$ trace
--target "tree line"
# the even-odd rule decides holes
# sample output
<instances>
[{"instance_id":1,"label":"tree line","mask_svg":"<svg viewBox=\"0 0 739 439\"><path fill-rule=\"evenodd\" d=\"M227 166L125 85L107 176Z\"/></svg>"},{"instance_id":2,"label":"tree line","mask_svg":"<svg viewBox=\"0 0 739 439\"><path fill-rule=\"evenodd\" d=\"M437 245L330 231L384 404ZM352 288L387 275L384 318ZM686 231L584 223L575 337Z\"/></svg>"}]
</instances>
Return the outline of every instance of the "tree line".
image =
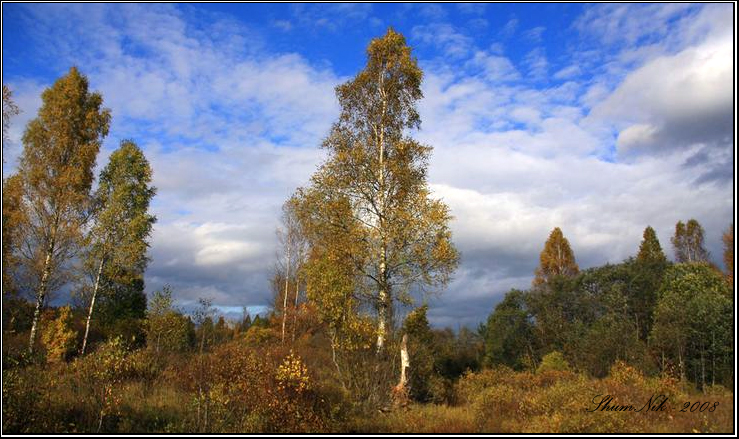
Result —
<instances>
[{"instance_id":1,"label":"tree line","mask_svg":"<svg viewBox=\"0 0 739 439\"><path fill-rule=\"evenodd\" d=\"M734 378L733 357L733 225L723 234L725 273L711 263L704 245L704 231L698 221L692 219L685 223L678 221L672 241L676 262L668 261L653 228L646 227L637 255L617 264L609 264L580 271L569 243L559 228L553 230L545 244L531 289L509 291L480 328L485 340L485 362L489 365L503 364L517 370L536 370L547 353L556 353L576 368L596 377L604 377L615 362L624 361L650 374L671 374L683 380L689 379L701 388L716 384L731 386Z\"/></svg>"}]
</instances>

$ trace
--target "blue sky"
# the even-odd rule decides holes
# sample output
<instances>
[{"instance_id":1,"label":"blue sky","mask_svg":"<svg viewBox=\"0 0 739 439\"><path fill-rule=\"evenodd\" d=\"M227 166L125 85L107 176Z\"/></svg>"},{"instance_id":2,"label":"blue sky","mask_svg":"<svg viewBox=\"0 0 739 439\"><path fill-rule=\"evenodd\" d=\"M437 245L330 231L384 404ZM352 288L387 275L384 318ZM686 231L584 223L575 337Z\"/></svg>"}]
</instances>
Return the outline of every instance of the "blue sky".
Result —
<instances>
[{"instance_id":1,"label":"blue sky","mask_svg":"<svg viewBox=\"0 0 739 439\"><path fill-rule=\"evenodd\" d=\"M307 179L325 157L318 146L339 113L332 89L362 69L367 43L391 26L405 35L424 72L424 99L418 104L423 127L413 136L435 148L428 171L432 192L452 207L454 239L463 260L446 293L430 299L429 319L437 326L477 325L510 288L527 288L544 242L552 227L562 227L582 268L621 261L636 252L645 226L653 225L666 252L671 256L670 237L677 221L696 217L706 229L706 242L716 262L721 260L721 234L733 220L733 52L733 4L371 4L3 4L3 9L3 84L9 84L23 113L13 119L2 174L14 172L23 129L40 106L40 92L76 64L112 110L113 125L97 163L101 167L122 138L134 139L152 161L158 194L151 208L159 219L153 234L147 291L171 284L180 305L187 308L200 297L211 297L224 311L270 304L269 277L274 265L279 211L282 202Z\"/></svg>"}]
</instances>

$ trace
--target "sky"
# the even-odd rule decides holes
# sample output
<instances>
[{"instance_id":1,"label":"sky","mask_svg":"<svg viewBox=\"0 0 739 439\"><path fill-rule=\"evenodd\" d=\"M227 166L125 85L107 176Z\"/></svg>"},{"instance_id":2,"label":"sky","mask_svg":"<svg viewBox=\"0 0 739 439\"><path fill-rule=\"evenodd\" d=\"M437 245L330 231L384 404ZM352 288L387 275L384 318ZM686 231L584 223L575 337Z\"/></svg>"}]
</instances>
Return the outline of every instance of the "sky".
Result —
<instances>
[{"instance_id":1,"label":"sky","mask_svg":"<svg viewBox=\"0 0 739 439\"><path fill-rule=\"evenodd\" d=\"M183 310L206 296L225 314L238 317L243 306L256 313L271 304L270 277L277 258L277 227L282 203L300 186L305 186L326 155L319 147L340 112L333 87L350 79L364 67L368 42L392 27L404 35L424 73L419 111L423 124L412 136L433 148L428 175L433 197L441 199L451 208L453 239L462 261L446 291L428 299L430 323L438 327L477 326L511 288L529 288L545 240L554 227L562 228L582 269L621 261L636 254L645 226L653 226L668 257L673 257L670 239L676 222L695 218L703 225L712 259L723 269L721 235L734 220L734 8L732 4L189 4L2 4L2 75L22 113L12 120L8 144L4 145L3 176L15 172L25 125L38 113L41 92L76 64L102 96L114 119L97 161L99 169L124 138L136 141L151 162L157 194L150 208L158 219L151 238L150 263L145 279L148 294L168 283Z\"/></svg>"}]
</instances>

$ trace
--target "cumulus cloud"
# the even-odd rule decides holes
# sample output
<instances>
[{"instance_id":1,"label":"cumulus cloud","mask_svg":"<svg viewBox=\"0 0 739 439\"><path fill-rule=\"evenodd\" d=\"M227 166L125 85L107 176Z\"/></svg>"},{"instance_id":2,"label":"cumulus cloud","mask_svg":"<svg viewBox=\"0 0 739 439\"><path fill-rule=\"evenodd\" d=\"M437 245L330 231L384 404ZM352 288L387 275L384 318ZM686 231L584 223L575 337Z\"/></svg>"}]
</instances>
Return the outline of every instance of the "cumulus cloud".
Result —
<instances>
[{"instance_id":1,"label":"cumulus cloud","mask_svg":"<svg viewBox=\"0 0 739 439\"><path fill-rule=\"evenodd\" d=\"M659 150L669 148L683 148L699 143L726 145L731 142L733 133L733 101L734 89L732 56L734 47L732 41L722 41L684 50L676 55L659 57L628 75L621 85L604 101L593 110L593 114L628 124L619 135L618 147L625 151L640 149Z\"/></svg>"}]
</instances>

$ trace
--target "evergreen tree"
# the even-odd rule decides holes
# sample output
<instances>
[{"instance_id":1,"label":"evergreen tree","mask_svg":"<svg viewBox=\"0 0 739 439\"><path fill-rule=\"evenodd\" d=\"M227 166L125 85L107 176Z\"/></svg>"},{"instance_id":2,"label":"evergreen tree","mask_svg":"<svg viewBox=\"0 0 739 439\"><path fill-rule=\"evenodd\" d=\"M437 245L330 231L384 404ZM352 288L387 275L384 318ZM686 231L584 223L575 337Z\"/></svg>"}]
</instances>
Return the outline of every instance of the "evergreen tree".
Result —
<instances>
[{"instance_id":1,"label":"evergreen tree","mask_svg":"<svg viewBox=\"0 0 739 439\"><path fill-rule=\"evenodd\" d=\"M87 222L90 205L90 190L94 177L93 172L98 152L103 139L107 135L110 122L110 111L102 108L101 94L89 92L88 79L73 66L67 74L42 93L42 104L37 117L28 124L23 137L24 149L20 160L19 175L22 181L24 200L29 217L25 242L23 246L26 272L29 276L28 282L34 286L36 303L30 334L29 351L33 351L40 315L48 293L64 282L65 266L75 254L82 241L83 225Z\"/></svg>"},{"instance_id":2,"label":"evergreen tree","mask_svg":"<svg viewBox=\"0 0 739 439\"><path fill-rule=\"evenodd\" d=\"M564 236L560 228L556 226L550 234L540 255L540 265L536 270L533 285L536 286L548 283L553 277L558 276L571 277L577 275L579 271L578 265L576 264L574 255L568 241Z\"/></svg>"},{"instance_id":3,"label":"evergreen tree","mask_svg":"<svg viewBox=\"0 0 739 439\"><path fill-rule=\"evenodd\" d=\"M403 331L408 337L409 365L410 363L409 379L410 395L414 400L423 402L428 401L431 396L430 382L434 373L434 357L433 334L430 328L427 316L428 305L424 305L413 310L407 315L403 325Z\"/></svg>"},{"instance_id":4,"label":"evergreen tree","mask_svg":"<svg viewBox=\"0 0 739 439\"><path fill-rule=\"evenodd\" d=\"M658 263L662 263L666 262L666 258L663 252L659 241L654 230L651 226L647 226L643 234L643 240L640 245L637 257L637 261L641 262Z\"/></svg>"},{"instance_id":5,"label":"evergreen tree","mask_svg":"<svg viewBox=\"0 0 739 439\"><path fill-rule=\"evenodd\" d=\"M628 272L628 281L631 287L627 289L628 304L635 319L639 339L646 340L651 329L653 313L657 300L657 292L660 288L663 274L669 264L654 230L648 226L644 232L642 242L635 260L630 260L624 265Z\"/></svg>"}]
</instances>

